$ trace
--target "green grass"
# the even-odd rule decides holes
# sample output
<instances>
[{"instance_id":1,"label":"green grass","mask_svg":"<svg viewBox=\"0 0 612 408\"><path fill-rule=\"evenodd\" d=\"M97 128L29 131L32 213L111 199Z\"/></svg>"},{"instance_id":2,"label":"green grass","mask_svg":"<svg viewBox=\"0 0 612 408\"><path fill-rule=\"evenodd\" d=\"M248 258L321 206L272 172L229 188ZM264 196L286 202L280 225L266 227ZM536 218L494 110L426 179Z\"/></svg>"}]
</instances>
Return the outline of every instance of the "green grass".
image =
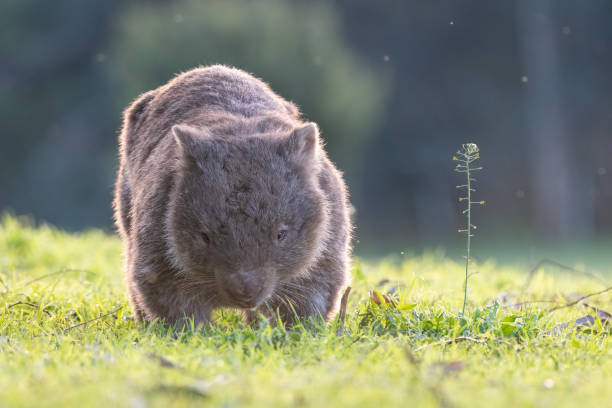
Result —
<instances>
[{"instance_id":1,"label":"green grass","mask_svg":"<svg viewBox=\"0 0 612 408\"><path fill-rule=\"evenodd\" d=\"M502 293L514 303L520 300L543 300L564 304L563 294L596 292L604 287L588 277L573 276L548 267L536 275L526 294L520 295L527 271L489 261L471 266L479 273L470 278L470 296L465 319L458 317L462 302L463 260L448 259L439 250L399 261L355 262L345 325L305 324L289 331L260 322L253 328L244 325L232 310L219 313L214 324L204 331L192 330L175 335L159 324L141 325L131 321L122 279L119 239L97 231L71 235L48 227L34 228L7 216L0 223L0 406L80 406L127 407L212 405L217 406L305 406L544 407L607 406L612 399L610 330L602 323L586 330L575 327L575 319L593 312L581 305L545 312L555 303L534 303L517 308L495 302ZM384 293L399 288L391 297L396 304L372 302L368 293L372 288ZM612 307L610 292L588 299L588 303L609 311ZM453 344L419 347L459 336L470 336L486 344L464 341Z\"/></svg>"}]
</instances>

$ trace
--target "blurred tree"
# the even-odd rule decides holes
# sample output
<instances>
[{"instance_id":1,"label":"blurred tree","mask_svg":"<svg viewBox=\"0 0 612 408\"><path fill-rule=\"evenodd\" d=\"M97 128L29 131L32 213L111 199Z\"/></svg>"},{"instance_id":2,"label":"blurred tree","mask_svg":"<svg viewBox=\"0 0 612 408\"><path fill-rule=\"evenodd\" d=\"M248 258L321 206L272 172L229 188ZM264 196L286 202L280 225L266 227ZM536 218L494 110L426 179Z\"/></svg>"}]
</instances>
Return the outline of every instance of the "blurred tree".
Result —
<instances>
[{"instance_id":1,"label":"blurred tree","mask_svg":"<svg viewBox=\"0 0 612 408\"><path fill-rule=\"evenodd\" d=\"M389 246L409 241L440 243L440 237L454 237L456 195L449 174L449 158L459 144L469 141L479 143L486 172L479 189L487 200L487 208L482 211L481 235L505 235L512 238L542 236L559 238L571 234L575 238L596 229L609 231L612 226L611 198L612 172L609 159L612 148L610 109L612 92L610 47L612 43L612 31L608 22L612 13L612 3L605 0L578 2L571 0L550 1L494 2L485 0L410 2L351 0L334 0L342 12L344 30L350 42L371 64L386 65L392 76L392 87L376 139L369 139L367 149L375 166L364 175L362 190L367 196L357 198L366 216L359 225L368 246Z\"/></svg>"},{"instance_id":2,"label":"blurred tree","mask_svg":"<svg viewBox=\"0 0 612 408\"><path fill-rule=\"evenodd\" d=\"M110 115L108 99L109 89L104 72L98 69L105 56L100 51L107 37L110 20L120 5L116 0L103 1L87 0L76 2L68 0L47 1L25 0L8 0L0 2L0 120L3 136L0 151L0 208L12 208L21 213L31 213L42 219L67 227L78 228L88 225L109 225L110 209L108 202L110 195L113 153L110 149L114 122Z\"/></svg>"},{"instance_id":3,"label":"blurred tree","mask_svg":"<svg viewBox=\"0 0 612 408\"><path fill-rule=\"evenodd\" d=\"M350 171L361 161L361 154L364 140L371 135L382 107L386 84L370 66L350 51L342 39L336 12L331 5L318 2L299 4L278 0L244 1L240 0L210 1L185 0L176 2L136 3L119 17L117 29L112 40L110 72L119 92L117 102L122 108L139 94L167 82L175 73L197 66L221 63L242 68L269 82L275 91L296 103L310 119L319 123L332 157L341 167Z\"/></svg>"},{"instance_id":4,"label":"blurred tree","mask_svg":"<svg viewBox=\"0 0 612 408\"><path fill-rule=\"evenodd\" d=\"M531 80L525 100L526 108L526 131L530 139L525 149L530 160L532 203L534 218L537 229L541 232L566 238L584 234L591 227L592 207L586 198L592 181L588 179L581 182L577 176L576 160L571 154L570 138L563 110L561 79L560 50L563 38L563 29L554 24L553 2L549 0L534 2L523 0L517 3L517 23L521 28L520 42L523 63L529 76L525 76L525 81Z\"/></svg>"}]
</instances>

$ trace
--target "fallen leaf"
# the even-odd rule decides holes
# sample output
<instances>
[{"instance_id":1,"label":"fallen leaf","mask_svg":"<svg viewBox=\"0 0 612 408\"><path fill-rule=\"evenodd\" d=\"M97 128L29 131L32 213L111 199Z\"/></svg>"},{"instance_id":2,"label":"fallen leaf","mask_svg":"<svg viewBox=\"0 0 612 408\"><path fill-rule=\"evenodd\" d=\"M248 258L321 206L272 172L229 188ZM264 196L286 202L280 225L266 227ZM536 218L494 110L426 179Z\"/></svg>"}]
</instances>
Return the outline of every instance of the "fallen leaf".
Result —
<instances>
[{"instance_id":1,"label":"fallen leaf","mask_svg":"<svg viewBox=\"0 0 612 408\"><path fill-rule=\"evenodd\" d=\"M576 326L581 327L589 327L593 325L595 321L594 317L590 315L586 315L575 320L575 322Z\"/></svg>"},{"instance_id":2,"label":"fallen leaf","mask_svg":"<svg viewBox=\"0 0 612 408\"><path fill-rule=\"evenodd\" d=\"M597 318L591 315L587 315L576 319L575 323L577 327L584 328L588 328L592 326L596 323ZM608 326L612 320L612 315L607 312L597 309L595 309L599 318L599 319L603 326Z\"/></svg>"},{"instance_id":3,"label":"fallen leaf","mask_svg":"<svg viewBox=\"0 0 612 408\"><path fill-rule=\"evenodd\" d=\"M382 294L376 290L372 290L374 291L370 291L370 300L374 303L378 305L386 304L390 304L391 306L396 307L397 306L397 302L388 296L384 294Z\"/></svg>"},{"instance_id":4,"label":"fallen leaf","mask_svg":"<svg viewBox=\"0 0 612 408\"><path fill-rule=\"evenodd\" d=\"M348 298L351 290L351 286L348 286L345 291L341 299L340 308L338 317L339 321L339 323L337 331L337 335L340 335L343 331L346 318L346 314Z\"/></svg>"},{"instance_id":5,"label":"fallen leaf","mask_svg":"<svg viewBox=\"0 0 612 408\"><path fill-rule=\"evenodd\" d=\"M599 315L599 318L603 321L608 321L608 322L612 320L612 314L590 304L584 303L584 306L596 311Z\"/></svg>"}]
</instances>

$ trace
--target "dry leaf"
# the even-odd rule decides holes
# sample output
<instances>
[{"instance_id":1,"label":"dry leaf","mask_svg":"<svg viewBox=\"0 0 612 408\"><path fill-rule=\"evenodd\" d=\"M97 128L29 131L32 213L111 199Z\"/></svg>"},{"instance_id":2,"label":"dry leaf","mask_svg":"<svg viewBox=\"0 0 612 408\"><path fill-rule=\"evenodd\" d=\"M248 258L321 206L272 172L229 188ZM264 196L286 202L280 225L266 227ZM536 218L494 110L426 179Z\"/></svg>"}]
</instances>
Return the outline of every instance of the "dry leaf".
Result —
<instances>
[{"instance_id":1,"label":"dry leaf","mask_svg":"<svg viewBox=\"0 0 612 408\"><path fill-rule=\"evenodd\" d=\"M397 302L388 296L384 294L382 294L375 290L371 291L370 292L370 300L374 303L378 305L382 305L384 303L389 304L394 307L398 306L397 305Z\"/></svg>"},{"instance_id":2,"label":"dry leaf","mask_svg":"<svg viewBox=\"0 0 612 408\"><path fill-rule=\"evenodd\" d=\"M340 335L343 331L346 318L346 314L348 298L351 290L351 286L348 286L345 291L341 299L339 313L338 317L339 321L339 323L337 331L337 335Z\"/></svg>"},{"instance_id":3,"label":"dry leaf","mask_svg":"<svg viewBox=\"0 0 612 408\"><path fill-rule=\"evenodd\" d=\"M584 328L588 328L594 325L597 319L597 318L591 315L587 315L576 319L575 323L577 327ZM605 326L609 325L612 320L612 315L605 311L596 309L599 319L604 327Z\"/></svg>"}]
</instances>

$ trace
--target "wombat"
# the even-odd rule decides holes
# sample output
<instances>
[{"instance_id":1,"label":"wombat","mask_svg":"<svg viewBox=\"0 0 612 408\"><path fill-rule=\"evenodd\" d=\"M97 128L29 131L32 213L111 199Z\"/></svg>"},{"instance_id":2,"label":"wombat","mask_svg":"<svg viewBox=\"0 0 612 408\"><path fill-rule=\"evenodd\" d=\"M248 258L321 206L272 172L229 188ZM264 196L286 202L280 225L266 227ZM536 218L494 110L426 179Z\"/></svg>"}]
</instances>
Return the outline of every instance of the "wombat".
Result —
<instances>
[{"instance_id":1,"label":"wombat","mask_svg":"<svg viewBox=\"0 0 612 408\"><path fill-rule=\"evenodd\" d=\"M180 324L191 318L198 324L206 324L214 308L225 307L241 309L249 322L259 313L291 323L296 318L332 318L338 310L340 293L349 283L349 269L351 225L349 217L347 190L341 174L327 157L316 124L303 122L296 106L276 95L266 83L238 69L218 65L197 68L179 75L166 84L142 95L124 112L122 131L119 138L120 166L116 183L114 205L116 224L124 245L126 283L134 316L139 320L163 319L169 324Z\"/></svg>"}]
</instances>

